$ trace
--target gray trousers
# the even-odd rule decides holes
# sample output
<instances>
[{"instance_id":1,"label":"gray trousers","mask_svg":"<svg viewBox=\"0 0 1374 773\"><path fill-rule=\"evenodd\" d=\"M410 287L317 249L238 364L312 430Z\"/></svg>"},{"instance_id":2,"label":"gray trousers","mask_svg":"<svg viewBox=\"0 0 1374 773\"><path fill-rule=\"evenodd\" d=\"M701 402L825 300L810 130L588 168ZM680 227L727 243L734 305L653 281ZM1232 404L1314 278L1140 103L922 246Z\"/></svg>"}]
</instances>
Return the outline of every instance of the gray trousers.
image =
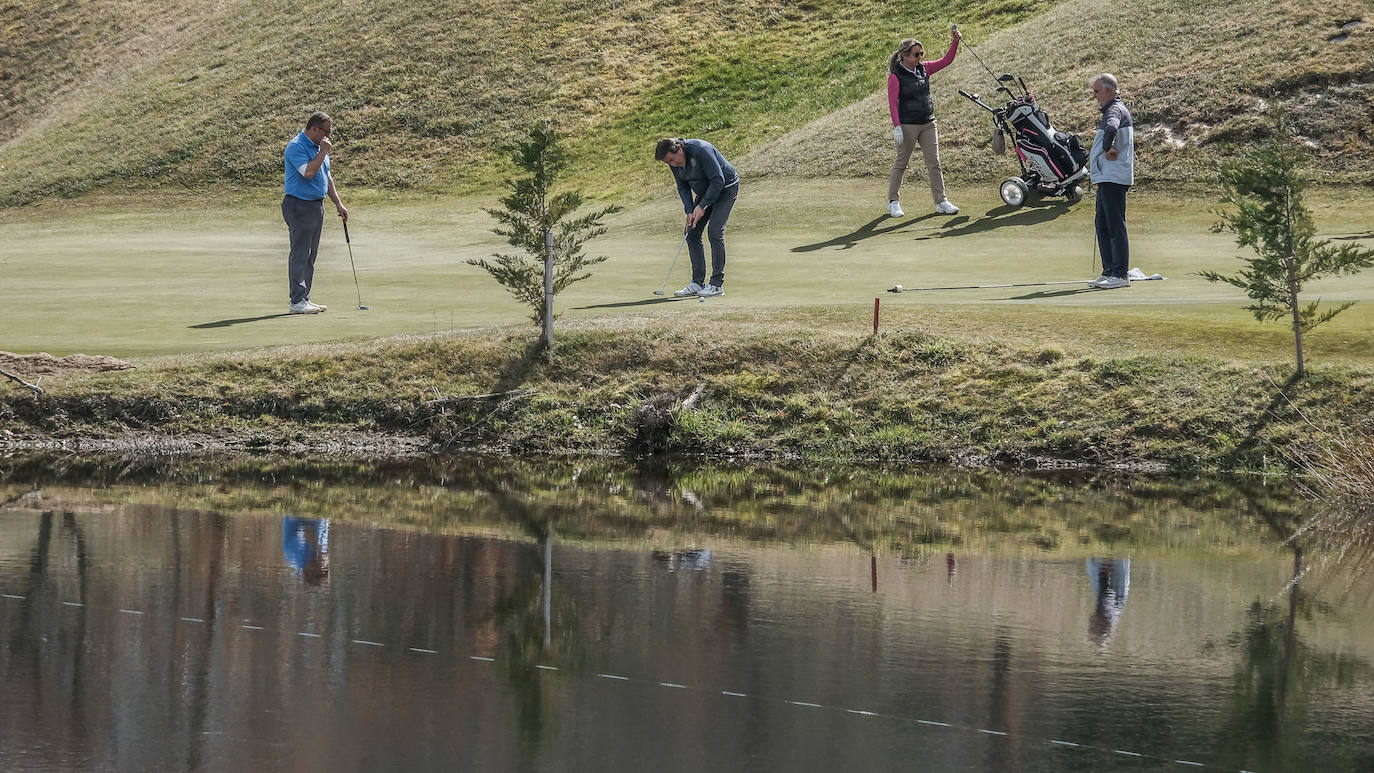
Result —
<instances>
[{"instance_id":1,"label":"gray trousers","mask_svg":"<svg viewBox=\"0 0 1374 773\"><path fill-rule=\"evenodd\" d=\"M309 300L323 222L323 200L306 201L288 195L282 199L282 214L289 231L290 250L288 261L289 299L292 305Z\"/></svg>"},{"instance_id":2,"label":"gray trousers","mask_svg":"<svg viewBox=\"0 0 1374 773\"><path fill-rule=\"evenodd\" d=\"M722 189L716 201L710 206L705 208L703 216L687 234L686 239L692 271L692 281L702 285L708 284L702 235L704 229L711 245L711 273L708 283L722 288L726 255L724 236L729 217L738 198L739 183Z\"/></svg>"}]
</instances>

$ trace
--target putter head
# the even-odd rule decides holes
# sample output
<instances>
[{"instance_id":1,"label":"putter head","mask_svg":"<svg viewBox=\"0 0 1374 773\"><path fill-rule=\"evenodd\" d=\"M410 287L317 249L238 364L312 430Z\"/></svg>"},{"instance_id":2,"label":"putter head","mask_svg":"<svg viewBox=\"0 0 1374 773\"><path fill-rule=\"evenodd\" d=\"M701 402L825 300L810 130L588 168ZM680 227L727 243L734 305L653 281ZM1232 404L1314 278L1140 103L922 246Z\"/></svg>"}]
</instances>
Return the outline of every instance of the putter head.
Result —
<instances>
[{"instance_id":1,"label":"putter head","mask_svg":"<svg viewBox=\"0 0 1374 773\"><path fill-rule=\"evenodd\" d=\"M360 305L356 308L359 310L370 310L370 306L364 305Z\"/></svg>"},{"instance_id":2,"label":"putter head","mask_svg":"<svg viewBox=\"0 0 1374 773\"><path fill-rule=\"evenodd\" d=\"M664 291L660 290L655 290L657 291L653 291L653 294L657 296L662 296L665 294Z\"/></svg>"}]
</instances>

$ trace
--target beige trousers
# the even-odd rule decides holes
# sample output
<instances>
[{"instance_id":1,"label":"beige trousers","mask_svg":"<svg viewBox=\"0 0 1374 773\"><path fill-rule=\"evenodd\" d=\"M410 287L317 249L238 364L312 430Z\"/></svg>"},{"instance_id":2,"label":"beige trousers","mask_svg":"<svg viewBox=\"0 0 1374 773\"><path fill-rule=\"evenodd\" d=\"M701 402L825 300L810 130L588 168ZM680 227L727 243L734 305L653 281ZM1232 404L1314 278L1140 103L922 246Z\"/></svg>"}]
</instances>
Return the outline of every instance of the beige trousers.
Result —
<instances>
[{"instance_id":1,"label":"beige trousers","mask_svg":"<svg viewBox=\"0 0 1374 773\"><path fill-rule=\"evenodd\" d=\"M932 121L924 124L902 124L903 141L897 146L897 154L891 173L889 184L889 201L898 200L900 186L914 148L919 142L928 173L933 200L937 205L946 198L946 194L940 162L936 124Z\"/></svg>"}]
</instances>

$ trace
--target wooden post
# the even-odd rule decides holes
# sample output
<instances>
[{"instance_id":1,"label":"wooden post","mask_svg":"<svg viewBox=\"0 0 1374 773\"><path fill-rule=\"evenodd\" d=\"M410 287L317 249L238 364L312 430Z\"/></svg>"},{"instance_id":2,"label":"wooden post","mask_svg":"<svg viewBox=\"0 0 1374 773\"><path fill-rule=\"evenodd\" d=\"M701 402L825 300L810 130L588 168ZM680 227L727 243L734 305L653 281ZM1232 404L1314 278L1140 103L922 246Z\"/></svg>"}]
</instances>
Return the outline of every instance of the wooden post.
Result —
<instances>
[{"instance_id":1,"label":"wooden post","mask_svg":"<svg viewBox=\"0 0 1374 773\"><path fill-rule=\"evenodd\" d=\"M875 297L874 301L873 322L873 333L875 336L878 332L879 324L879 314L880 298Z\"/></svg>"}]
</instances>

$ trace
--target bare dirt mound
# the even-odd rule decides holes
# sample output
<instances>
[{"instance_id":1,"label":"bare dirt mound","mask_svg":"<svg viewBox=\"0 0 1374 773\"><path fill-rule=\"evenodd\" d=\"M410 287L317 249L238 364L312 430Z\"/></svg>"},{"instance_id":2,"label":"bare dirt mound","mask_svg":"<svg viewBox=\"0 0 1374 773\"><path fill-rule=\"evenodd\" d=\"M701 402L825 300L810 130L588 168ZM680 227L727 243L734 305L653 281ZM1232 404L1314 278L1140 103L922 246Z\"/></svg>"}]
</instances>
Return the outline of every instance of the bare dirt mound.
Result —
<instances>
[{"instance_id":1,"label":"bare dirt mound","mask_svg":"<svg viewBox=\"0 0 1374 773\"><path fill-rule=\"evenodd\" d=\"M22 376L36 376L115 371L134 369L135 365L119 359L102 355L73 354L58 358L43 352L32 354L17 354L0 351L0 369Z\"/></svg>"}]
</instances>

